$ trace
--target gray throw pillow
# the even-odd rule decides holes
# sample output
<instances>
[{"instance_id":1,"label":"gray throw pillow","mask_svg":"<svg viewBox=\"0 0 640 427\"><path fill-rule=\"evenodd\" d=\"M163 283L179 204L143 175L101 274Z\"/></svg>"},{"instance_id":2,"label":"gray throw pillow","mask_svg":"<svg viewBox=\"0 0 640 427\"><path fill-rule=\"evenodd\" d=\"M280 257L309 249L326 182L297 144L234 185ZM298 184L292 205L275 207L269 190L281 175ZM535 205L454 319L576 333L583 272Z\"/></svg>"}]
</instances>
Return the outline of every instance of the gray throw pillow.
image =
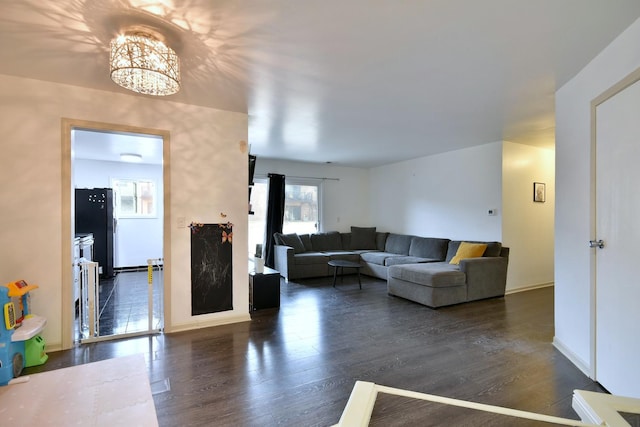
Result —
<instances>
[{"instance_id":1,"label":"gray throw pillow","mask_svg":"<svg viewBox=\"0 0 640 427\"><path fill-rule=\"evenodd\" d=\"M376 242L376 227L357 227L351 226L351 236L350 249L360 249L373 250L377 249Z\"/></svg>"},{"instance_id":2,"label":"gray throw pillow","mask_svg":"<svg viewBox=\"0 0 640 427\"><path fill-rule=\"evenodd\" d=\"M376 232L376 249L382 251L386 250L385 249L386 240L389 234L388 232Z\"/></svg>"},{"instance_id":3,"label":"gray throw pillow","mask_svg":"<svg viewBox=\"0 0 640 427\"><path fill-rule=\"evenodd\" d=\"M351 247L351 233L340 233L342 246L343 249L350 249Z\"/></svg>"},{"instance_id":4,"label":"gray throw pillow","mask_svg":"<svg viewBox=\"0 0 640 427\"><path fill-rule=\"evenodd\" d=\"M385 248L385 252L397 254L402 255L408 255L411 243L414 236L401 234L390 233L386 239Z\"/></svg>"},{"instance_id":5,"label":"gray throw pillow","mask_svg":"<svg viewBox=\"0 0 640 427\"><path fill-rule=\"evenodd\" d=\"M313 251L323 251L342 250L342 240L340 234L337 232L329 232L327 233L318 233L310 235Z\"/></svg>"},{"instance_id":6,"label":"gray throw pillow","mask_svg":"<svg viewBox=\"0 0 640 427\"><path fill-rule=\"evenodd\" d=\"M434 259L443 260L446 258L449 240L447 239L423 237L414 237L411 242L409 250L409 254L410 256Z\"/></svg>"},{"instance_id":7,"label":"gray throw pillow","mask_svg":"<svg viewBox=\"0 0 640 427\"><path fill-rule=\"evenodd\" d=\"M304 235L299 235L300 238L303 243L304 247L306 252L312 251L312 245L309 234L302 234Z\"/></svg>"},{"instance_id":8,"label":"gray throw pillow","mask_svg":"<svg viewBox=\"0 0 640 427\"><path fill-rule=\"evenodd\" d=\"M278 245L284 245L284 243L282 240L282 233L277 232L273 234L275 244Z\"/></svg>"},{"instance_id":9,"label":"gray throw pillow","mask_svg":"<svg viewBox=\"0 0 640 427\"><path fill-rule=\"evenodd\" d=\"M487 243L487 247L483 256L486 257L496 257L500 256L501 251L502 247L502 243L500 242L492 241L494 242L480 242L483 243Z\"/></svg>"},{"instance_id":10,"label":"gray throw pillow","mask_svg":"<svg viewBox=\"0 0 640 427\"><path fill-rule=\"evenodd\" d=\"M285 246L289 246L293 248L295 254L302 253L306 251L303 243L300 237L295 233L287 234L280 236Z\"/></svg>"}]
</instances>

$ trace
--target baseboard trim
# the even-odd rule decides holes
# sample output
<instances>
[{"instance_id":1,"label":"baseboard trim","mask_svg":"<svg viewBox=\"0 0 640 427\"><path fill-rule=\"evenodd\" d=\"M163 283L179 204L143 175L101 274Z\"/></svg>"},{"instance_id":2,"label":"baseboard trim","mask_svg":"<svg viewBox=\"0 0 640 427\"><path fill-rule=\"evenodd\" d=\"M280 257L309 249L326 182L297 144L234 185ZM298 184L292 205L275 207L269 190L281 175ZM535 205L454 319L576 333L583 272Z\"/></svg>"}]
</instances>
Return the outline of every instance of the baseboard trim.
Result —
<instances>
[{"instance_id":1,"label":"baseboard trim","mask_svg":"<svg viewBox=\"0 0 640 427\"><path fill-rule=\"evenodd\" d=\"M46 342L46 349L44 349L48 352L55 352L64 350L62 347L61 343L57 343L51 344L48 342Z\"/></svg>"},{"instance_id":2,"label":"baseboard trim","mask_svg":"<svg viewBox=\"0 0 640 427\"><path fill-rule=\"evenodd\" d=\"M164 333L168 334L187 331L230 324L251 321L251 318L249 314L242 314L244 315L227 316L229 317L211 319L206 321L202 321L196 322L179 324L168 327L165 325Z\"/></svg>"},{"instance_id":3,"label":"baseboard trim","mask_svg":"<svg viewBox=\"0 0 640 427\"><path fill-rule=\"evenodd\" d=\"M554 286L554 282L548 282L546 283L545 283L530 285L516 288L507 290L505 291L505 295L507 295L522 292Z\"/></svg>"},{"instance_id":4,"label":"baseboard trim","mask_svg":"<svg viewBox=\"0 0 640 427\"><path fill-rule=\"evenodd\" d=\"M588 377L592 379L591 370L588 363L585 362L573 352L556 337L554 336L552 344L561 353L572 363L579 369Z\"/></svg>"}]
</instances>

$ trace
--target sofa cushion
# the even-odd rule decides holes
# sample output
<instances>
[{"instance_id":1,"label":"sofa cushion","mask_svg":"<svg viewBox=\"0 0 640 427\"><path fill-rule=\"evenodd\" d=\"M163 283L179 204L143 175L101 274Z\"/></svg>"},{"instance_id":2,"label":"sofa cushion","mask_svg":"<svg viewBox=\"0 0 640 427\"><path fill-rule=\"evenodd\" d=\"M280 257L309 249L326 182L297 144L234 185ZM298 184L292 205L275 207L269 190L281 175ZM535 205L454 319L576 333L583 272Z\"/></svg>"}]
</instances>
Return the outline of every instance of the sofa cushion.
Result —
<instances>
[{"instance_id":1,"label":"sofa cushion","mask_svg":"<svg viewBox=\"0 0 640 427\"><path fill-rule=\"evenodd\" d=\"M374 252L366 252L359 254L362 260L368 263L380 265L385 265L385 260L391 257L401 257L401 255L385 252L372 251Z\"/></svg>"},{"instance_id":2,"label":"sofa cushion","mask_svg":"<svg viewBox=\"0 0 640 427\"><path fill-rule=\"evenodd\" d=\"M306 252L307 251L313 251L312 246L309 234L301 234L299 236L304 246Z\"/></svg>"},{"instance_id":3,"label":"sofa cushion","mask_svg":"<svg viewBox=\"0 0 640 427\"><path fill-rule=\"evenodd\" d=\"M340 233L336 232L329 232L327 233L323 233L311 234L310 237L311 242L313 251L326 251L339 249L339 250L343 249L342 244Z\"/></svg>"},{"instance_id":4,"label":"sofa cushion","mask_svg":"<svg viewBox=\"0 0 640 427\"><path fill-rule=\"evenodd\" d=\"M485 257L496 257L500 256L502 247L502 243L500 242L477 242L480 243L486 243L487 247L484 254L482 255Z\"/></svg>"},{"instance_id":5,"label":"sofa cushion","mask_svg":"<svg viewBox=\"0 0 640 427\"><path fill-rule=\"evenodd\" d=\"M331 258L327 255L317 252L306 252L304 253L298 254L294 256L294 261L296 265L300 265L319 264L327 263Z\"/></svg>"},{"instance_id":6,"label":"sofa cushion","mask_svg":"<svg viewBox=\"0 0 640 427\"><path fill-rule=\"evenodd\" d=\"M481 243L476 243L462 242L459 247L457 251L455 256L451 259L450 264L459 264L461 260L469 258L475 258L482 257L487 247L487 244Z\"/></svg>"},{"instance_id":7,"label":"sofa cushion","mask_svg":"<svg viewBox=\"0 0 640 427\"><path fill-rule=\"evenodd\" d=\"M402 235L398 234L390 233L386 240L385 247L384 251L390 253L402 255L409 255L409 250L411 242L414 236L408 235Z\"/></svg>"},{"instance_id":8,"label":"sofa cushion","mask_svg":"<svg viewBox=\"0 0 640 427\"><path fill-rule=\"evenodd\" d=\"M322 254L329 256L331 260L345 260L355 262L360 262L360 257L358 253L352 251L338 250L333 251L326 251Z\"/></svg>"},{"instance_id":9,"label":"sofa cushion","mask_svg":"<svg viewBox=\"0 0 640 427\"><path fill-rule=\"evenodd\" d=\"M389 233L387 232L376 232L376 249L382 251L384 251L387 237L388 237Z\"/></svg>"},{"instance_id":10,"label":"sofa cushion","mask_svg":"<svg viewBox=\"0 0 640 427\"><path fill-rule=\"evenodd\" d=\"M434 238L414 237L411 241L409 252L410 256L426 258L432 258L441 261L445 260L448 247L449 239Z\"/></svg>"},{"instance_id":11,"label":"sofa cushion","mask_svg":"<svg viewBox=\"0 0 640 427\"><path fill-rule=\"evenodd\" d=\"M483 256L486 257L495 257L500 256L502 246L501 242L475 241L468 240L465 242L474 243L484 243L488 245ZM450 241L448 246L447 253L446 262L450 262L455 255L462 241Z\"/></svg>"},{"instance_id":12,"label":"sofa cushion","mask_svg":"<svg viewBox=\"0 0 640 427\"><path fill-rule=\"evenodd\" d=\"M369 227L365 228L361 227L357 227L351 226L351 234L350 249L370 249L374 250L377 249L376 242L376 227Z\"/></svg>"},{"instance_id":13,"label":"sofa cushion","mask_svg":"<svg viewBox=\"0 0 640 427\"><path fill-rule=\"evenodd\" d=\"M349 250L349 252L360 255L366 253L376 252L380 252L381 251L373 250Z\"/></svg>"},{"instance_id":14,"label":"sofa cushion","mask_svg":"<svg viewBox=\"0 0 640 427\"><path fill-rule=\"evenodd\" d=\"M409 256L393 256L385 259L385 265L387 266L405 264L411 264L418 263L431 262L442 261L438 259Z\"/></svg>"},{"instance_id":15,"label":"sofa cushion","mask_svg":"<svg viewBox=\"0 0 640 427\"><path fill-rule=\"evenodd\" d=\"M280 235L280 238L283 243L283 245L292 247L295 254L306 252L305 247L300 237L295 232L290 234L284 234Z\"/></svg>"},{"instance_id":16,"label":"sofa cushion","mask_svg":"<svg viewBox=\"0 0 640 427\"><path fill-rule=\"evenodd\" d=\"M342 248L346 249L350 249L351 247L351 233L340 233L341 241Z\"/></svg>"},{"instance_id":17,"label":"sofa cushion","mask_svg":"<svg viewBox=\"0 0 640 427\"><path fill-rule=\"evenodd\" d=\"M437 263L430 263L398 265L389 267L388 272L389 277L425 286L436 287L450 287L464 285L466 281L466 277L465 273L461 272L458 266L449 264L445 262L439 262Z\"/></svg>"}]
</instances>

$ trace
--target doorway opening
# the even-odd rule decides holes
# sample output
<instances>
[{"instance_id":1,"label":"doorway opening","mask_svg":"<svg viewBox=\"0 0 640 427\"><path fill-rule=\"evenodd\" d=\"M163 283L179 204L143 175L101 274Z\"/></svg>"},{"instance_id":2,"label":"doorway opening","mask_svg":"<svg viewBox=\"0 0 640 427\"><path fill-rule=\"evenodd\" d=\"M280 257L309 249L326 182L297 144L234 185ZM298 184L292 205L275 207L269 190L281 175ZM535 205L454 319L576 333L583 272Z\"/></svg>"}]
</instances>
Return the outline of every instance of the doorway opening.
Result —
<instances>
[{"instance_id":1,"label":"doorway opening","mask_svg":"<svg viewBox=\"0 0 640 427\"><path fill-rule=\"evenodd\" d=\"M163 331L168 287L164 264L168 251L168 181L167 176L168 132L90 122L63 120L63 182L63 206L69 206L63 226L64 244L68 243L68 251L63 251L63 258L70 257L72 270L63 269L63 296L65 303L63 322L63 348L69 348L75 344L126 337L159 333Z\"/></svg>"}]
</instances>

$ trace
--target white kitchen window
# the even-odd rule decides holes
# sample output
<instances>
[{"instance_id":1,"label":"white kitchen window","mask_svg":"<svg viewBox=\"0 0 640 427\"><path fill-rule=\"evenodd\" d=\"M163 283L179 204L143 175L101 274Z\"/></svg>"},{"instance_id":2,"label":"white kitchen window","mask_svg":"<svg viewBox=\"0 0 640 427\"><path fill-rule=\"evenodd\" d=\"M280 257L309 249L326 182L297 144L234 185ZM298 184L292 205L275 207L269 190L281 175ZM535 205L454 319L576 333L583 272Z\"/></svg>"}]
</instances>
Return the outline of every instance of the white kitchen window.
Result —
<instances>
[{"instance_id":1,"label":"white kitchen window","mask_svg":"<svg viewBox=\"0 0 640 427\"><path fill-rule=\"evenodd\" d=\"M154 180L135 179L113 179L112 184L114 191L116 217L121 218L155 217L157 201L156 198L156 186Z\"/></svg>"}]
</instances>

